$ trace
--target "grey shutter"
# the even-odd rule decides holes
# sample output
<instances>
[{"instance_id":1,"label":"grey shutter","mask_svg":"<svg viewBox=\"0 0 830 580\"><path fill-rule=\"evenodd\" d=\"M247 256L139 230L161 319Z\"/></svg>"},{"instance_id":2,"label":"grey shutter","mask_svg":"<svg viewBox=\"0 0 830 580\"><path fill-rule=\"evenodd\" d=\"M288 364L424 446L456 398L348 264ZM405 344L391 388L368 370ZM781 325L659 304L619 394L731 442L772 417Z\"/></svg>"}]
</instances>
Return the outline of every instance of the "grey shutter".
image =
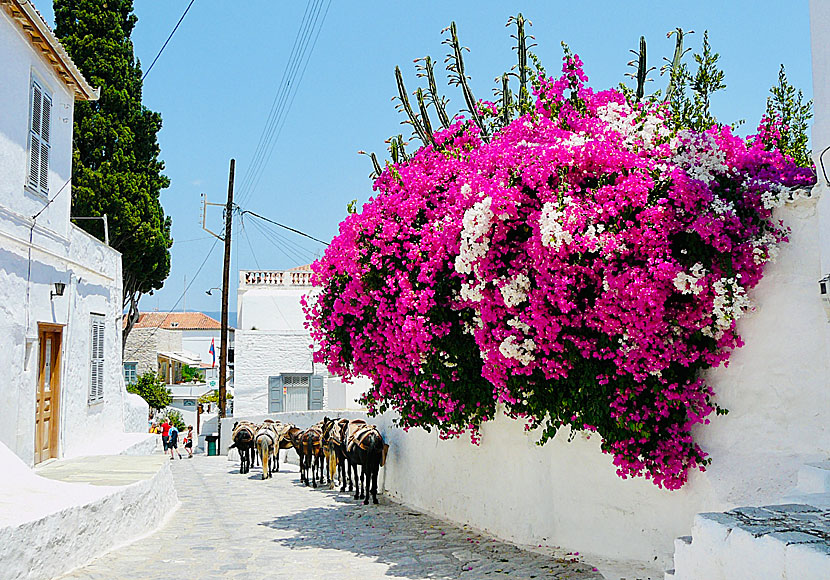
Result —
<instances>
[{"instance_id":1,"label":"grey shutter","mask_svg":"<svg viewBox=\"0 0 830 580\"><path fill-rule=\"evenodd\" d=\"M42 193L48 195L49 189L48 181L50 141L50 125L52 101L49 95L43 92L43 101L41 113L41 129L40 136L41 140L40 169L40 177L39 186Z\"/></svg>"},{"instance_id":2,"label":"grey shutter","mask_svg":"<svg viewBox=\"0 0 830 580\"><path fill-rule=\"evenodd\" d=\"M323 376L314 375L310 377L309 406L309 410L323 410L324 395Z\"/></svg>"},{"instance_id":3,"label":"grey shutter","mask_svg":"<svg viewBox=\"0 0 830 580\"><path fill-rule=\"evenodd\" d=\"M103 389L104 377L104 353L105 331L105 318L103 315L91 314L90 334L91 350L90 373L89 402L94 403L101 401L104 397Z\"/></svg>"},{"instance_id":4,"label":"grey shutter","mask_svg":"<svg viewBox=\"0 0 830 580\"><path fill-rule=\"evenodd\" d=\"M37 190L39 189L40 176L41 132L42 124L41 117L41 113L43 101L42 91L38 83L33 80L32 85L30 121L30 159L28 181L28 185Z\"/></svg>"},{"instance_id":5,"label":"grey shutter","mask_svg":"<svg viewBox=\"0 0 830 580\"><path fill-rule=\"evenodd\" d=\"M268 412L271 413L281 412L284 410L283 387L283 376L271 376L269 379L269 393L268 397L269 407Z\"/></svg>"}]
</instances>

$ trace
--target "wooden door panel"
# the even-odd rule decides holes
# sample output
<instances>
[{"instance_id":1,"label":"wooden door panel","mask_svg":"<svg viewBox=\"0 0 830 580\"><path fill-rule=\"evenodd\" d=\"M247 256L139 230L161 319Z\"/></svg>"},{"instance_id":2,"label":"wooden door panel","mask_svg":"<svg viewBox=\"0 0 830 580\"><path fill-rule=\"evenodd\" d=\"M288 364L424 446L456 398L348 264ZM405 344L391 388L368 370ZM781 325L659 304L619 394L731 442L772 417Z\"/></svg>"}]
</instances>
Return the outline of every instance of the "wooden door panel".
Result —
<instances>
[{"instance_id":1,"label":"wooden door panel","mask_svg":"<svg viewBox=\"0 0 830 580\"><path fill-rule=\"evenodd\" d=\"M60 328L52 325L40 325L39 332L40 351L36 397L35 439L35 463L39 463L47 459L58 456L60 383L60 364L62 332Z\"/></svg>"}]
</instances>

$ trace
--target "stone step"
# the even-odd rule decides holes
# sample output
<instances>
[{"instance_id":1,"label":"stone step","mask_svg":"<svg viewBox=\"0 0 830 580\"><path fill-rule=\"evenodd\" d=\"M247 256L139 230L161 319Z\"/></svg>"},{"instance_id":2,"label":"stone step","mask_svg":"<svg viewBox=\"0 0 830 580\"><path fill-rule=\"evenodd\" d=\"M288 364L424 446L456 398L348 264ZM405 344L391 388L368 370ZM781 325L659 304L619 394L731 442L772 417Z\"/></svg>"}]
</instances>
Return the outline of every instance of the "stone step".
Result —
<instances>
[{"instance_id":1,"label":"stone step","mask_svg":"<svg viewBox=\"0 0 830 580\"><path fill-rule=\"evenodd\" d=\"M724 513L704 513L696 515L692 529L692 537L685 536L675 540L674 568L665 572L664 580L731 580L737 578L780 578L784 580L827 580L830 576L830 510L807 505L793 503L760 507L743 507Z\"/></svg>"},{"instance_id":2,"label":"stone step","mask_svg":"<svg viewBox=\"0 0 830 580\"><path fill-rule=\"evenodd\" d=\"M805 494L821 494L830 493L830 461L808 463L801 466L798 473L798 483L795 492Z\"/></svg>"}]
</instances>

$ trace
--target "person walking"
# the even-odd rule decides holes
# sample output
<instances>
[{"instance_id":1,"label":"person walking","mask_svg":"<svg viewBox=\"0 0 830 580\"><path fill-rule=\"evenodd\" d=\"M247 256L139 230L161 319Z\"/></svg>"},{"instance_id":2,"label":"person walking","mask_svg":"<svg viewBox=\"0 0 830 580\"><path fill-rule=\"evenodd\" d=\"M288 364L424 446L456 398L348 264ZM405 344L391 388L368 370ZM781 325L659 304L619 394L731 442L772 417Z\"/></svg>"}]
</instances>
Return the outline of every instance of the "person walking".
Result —
<instances>
[{"instance_id":1,"label":"person walking","mask_svg":"<svg viewBox=\"0 0 830 580\"><path fill-rule=\"evenodd\" d=\"M163 448L163 452L166 454L169 448L169 432L171 428L171 425L166 417L161 425L161 429Z\"/></svg>"},{"instance_id":2,"label":"person walking","mask_svg":"<svg viewBox=\"0 0 830 580\"><path fill-rule=\"evenodd\" d=\"M193 458L193 426L189 425L187 428L188 430L186 435L184 444L189 458Z\"/></svg>"},{"instance_id":3,"label":"person walking","mask_svg":"<svg viewBox=\"0 0 830 580\"><path fill-rule=\"evenodd\" d=\"M178 450L177 445L178 434L178 430L175 426L171 426L169 433L169 439L168 444L170 452L170 459L173 460L174 458L174 450L178 455L179 459L182 459L182 456Z\"/></svg>"}]
</instances>

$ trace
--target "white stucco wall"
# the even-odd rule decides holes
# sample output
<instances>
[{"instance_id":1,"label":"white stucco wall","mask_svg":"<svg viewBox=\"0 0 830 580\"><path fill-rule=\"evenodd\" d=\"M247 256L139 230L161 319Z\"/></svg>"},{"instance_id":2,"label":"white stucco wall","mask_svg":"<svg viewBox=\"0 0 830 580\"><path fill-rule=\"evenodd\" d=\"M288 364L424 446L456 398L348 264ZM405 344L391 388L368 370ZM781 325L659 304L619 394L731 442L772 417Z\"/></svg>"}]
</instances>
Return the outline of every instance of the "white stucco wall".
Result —
<instances>
[{"instance_id":1,"label":"white stucco wall","mask_svg":"<svg viewBox=\"0 0 830 580\"><path fill-rule=\"evenodd\" d=\"M814 114L811 132L811 144L815 166L818 174L817 188L821 198L819 202L820 221L821 265L822 277L830 272L830 194L830 188L821 167L821 158L830 178L830 151L824 152L830 145L830 46L827 42L827 37L830 30L830 0L810 0L810 13Z\"/></svg>"},{"instance_id":2,"label":"white stucco wall","mask_svg":"<svg viewBox=\"0 0 830 580\"><path fill-rule=\"evenodd\" d=\"M309 286L245 286L240 284L238 294L237 317L237 326L239 330L248 330L252 329L274 331L300 331L304 329L304 323L305 319L299 299L313 288Z\"/></svg>"},{"instance_id":3,"label":"white stucco wall","mask_svg":"<svg viewBox=\"0 0 830 580\"><path fill-rule=\"evenodd\" d=\"M447 442L416 428L407 433L393 427L391 413L371 420L380 426L391 447L384 482L386 493L405 503L516 542L534 545L543 543L613 559L632 559L670 567L674 538L689 534L696 513L776 502L793 486L800 465L824 457L830 452L826 343L827 320L818 295L819 257L817 203L813 198L782 208L777 214L792 230L789 243L783 246L777 263L768 265L764 279L752 294L757 310L739 322L746 345L733 354L729 367L712 370L708 376L721 404L731 412L696 431L696 437L714 461L705 473L694 472L685 488L675 492L663 491L644 479L619 479L609 456L601 453L598 438L578 435L571 444L563 432L542 448L536 445L538 433L524 433L523 424L502 416L484 426L481 446L470 445L468 437ZM311 411L304 422L293 415L288 419L303 427L322 418L322 413Z\"/></svg>"},{"instance_id":4,"label":"white stucco wall","mask_svg":"<svg viewBox=\"0 0 830 580\"><path fill-rule=\"evenodd\" d=\"M0 579L13 580L53 578L85 564L111 549L131 542L157 529L178 507L178 501L169 464L162 464L154 476L123 486L92 485L85 483L70 483L43 478L33 473L0 442L0 467L8 478L0 488Z\"/></svg>"},{"instance_id":5,"label":"white stucco wall","mask_svg":"<svg viewBox=\"0 0 830 580\"><path fill-rule=\"evenodd\" d=\"M36 383L38 364L38 322L62 325L62 350L59 371L61 380L59 456L71 456L87 439L104 437L107 432L123 432L125 423L136 426L143 411L133 400L128 405L121 368L121 255L69 223L71 187L62 187L70 175L73 98L2 10L0 10L0 54L4 55L0 73L0 249L0 368L4 368L0 388L0 440L30 466L34 460ZM32 74L51 91L53 99L50 162L50 205L45 197L25 190L28 161L29 92ZM88 405L90 364L90 314L103 314L106 322L104 384L104 401ZM64 296L50 299L56 281L66 283ZM43 210L36 220L32 216Z\"/></svg>"},{"instance_id":6,"label":"white stucco wall","mask_svg":"<svg viewBox=\"0 0 830 580\"><path fill-rule=\"evenodd\" d=\"M47 199L40 193L35 193L25 188L28 166L29 118L31 79L36 78L52 96L49 174L50 197L56 194L71 175L73 96L40 55L31 48L31 42L18 25L12 22L3 9L0 13L0 52L3 56L0 72L0 178L0 206L23 216L32 216L44 207ZM68 235L71 198L68 186L38 219L38 225L64 238Z\"/></svg>"},{"instance_id":7,"label":"white stucco wall","mask_svg":"<svg viewBox=\"0 0 830 580\"><path fill-rule=\"evenodd\" d=\"M312 373L322 370L311 362L310 336L304 331L277 331L241 330L237 329L235 340L234 395L234 416L268 413L268 377L286 373Z\"/></svg>"}]
</instances>

